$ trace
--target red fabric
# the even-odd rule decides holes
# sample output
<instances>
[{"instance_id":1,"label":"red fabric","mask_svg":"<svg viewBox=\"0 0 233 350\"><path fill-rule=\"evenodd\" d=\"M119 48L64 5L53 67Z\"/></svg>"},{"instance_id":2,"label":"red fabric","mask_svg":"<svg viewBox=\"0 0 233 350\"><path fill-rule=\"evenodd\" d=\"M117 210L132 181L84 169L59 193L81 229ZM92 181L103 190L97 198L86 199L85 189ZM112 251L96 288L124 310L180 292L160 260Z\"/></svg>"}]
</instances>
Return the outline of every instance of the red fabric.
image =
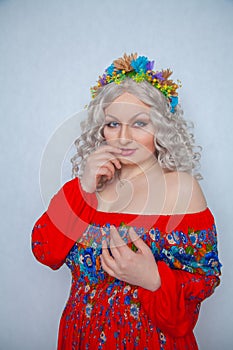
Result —
<instances>
[{"instance_id":1,"label":"red fabric","mask_svg":"<svg viewBox=\"0 0 233 350\"><path fill-rule=\"evenodd\" d=\"M197 321L200 304L204 299L208 297L213 293L215 288L219 283L219 278L215 276L204 276L197 274L192 274L188 272L179 270L173 270L167 266L164 262L158 262L158 267L161 280L161 287L155 292L148 291L140 287L138 288L139 298L145 311L153 322L161 329L174 337L182 337L190 333L193 329Z\"/></svg>"},{"instance_id":2,"label":"red fabric","mask_svg":"<svg viewBox=\"0 0 233 350\"><path fill-rule=\"evenodd\" d=\"M65 184L52 199L47 210L37 221L34 226L32 234L32 242L33 252L38 261L54 269L58 269L65 261L67 255L74 244L78 239L86 228L88 224L88 220L92 217L97 205L96 197L88 194L82 191L78 179L74 179Z\"/></svg>"},{"instance_id":3,"label":"red fabric","mask_svg":"<svg viewBox=\"0 0 233 350\"><path fill-rule=\"evenodd\" d=\"M127 285L127 283L115 280L105 274L103 279L93 282L92 275L85 274L88 269L82 270L84 265L80 266L80 262L92 251L93 247L85 249L75 242L80 239L90 223L94 223L94 227L98 232L98 227L103 227L106 223L118 226L123 222L128 225L141 227L142 226L147 230L154 226L167 233L174 229L186 232L188 227L198 230L208 229L214 224L213 216L208 208L200 213L177 215L139 215L116 213L104 213L96 211L97 203L96 196L87 194L82 191L78 179L74 179L63 186L61 190L53 197L47 210L35 224L32 235L32 246L35 257L42 263L49 266L53 269L57 269L66 261L72 272L72 286L70 296L62 316L60 325L58 345L58 350L85 349L126 349L171 350L185 350L198 349L193 333L193 329L197 320L201 301L211 295L219 282L219 278L215 276L208 276L172 269L162 261L158 261L158 267L161 280L161 286L156 292L151 292L140 287ZM95 257L96 270L99 259Z\"/></svg>"}]
</instances>

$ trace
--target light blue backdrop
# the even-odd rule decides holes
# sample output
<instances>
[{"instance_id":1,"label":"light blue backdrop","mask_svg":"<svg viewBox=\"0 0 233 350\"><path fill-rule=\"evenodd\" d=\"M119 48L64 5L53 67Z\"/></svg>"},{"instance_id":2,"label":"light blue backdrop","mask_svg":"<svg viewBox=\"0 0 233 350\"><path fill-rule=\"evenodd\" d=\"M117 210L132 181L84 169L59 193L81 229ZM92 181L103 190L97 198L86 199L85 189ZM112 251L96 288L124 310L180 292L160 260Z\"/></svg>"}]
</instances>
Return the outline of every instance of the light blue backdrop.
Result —
<instances>
[{"instance_id":1,"label":"light blue backdrop","mask_svg":"<svg viewBox=\"0 0 233 350\"><path fill-rule=\"evenodd\" d=\"M0 349L7 350L52 350L56 348L58 322L69 292L70 277L68 269L64 267L55 273L35 261L30 250L30 232L34 222L45 209L41 196L41 188L39 181L41 159L46 146L61 125L76 113L81 111L90 98L89 90L105 67L125 52L136 52L156 60L158 69L169 67L174 70L174 77L182 80L183 87L179 94L187 119L194 120L196 141L203 146L201 174L205 177L201 184L215 218L219 235L220 256L224 265L222 283L213 297L203 303L199 321L195 331L201 350L230 349L233 343L233 312L232 297L233 281L232 268L233 264L232 253L232 141L233 1L227 0L143 0L92 1L58 0L0 0L0 110L1 126L0 130L1 154L1 229L0 243L1 261L0 299L1 305ZM50 195L65 181L70 179L71 170L66 159L61 171L49 163L48 186L46 196ZM61 156L54 153L55 160ZM47 161L43 157L42 166Z\"/></svg>"}]
</instances>

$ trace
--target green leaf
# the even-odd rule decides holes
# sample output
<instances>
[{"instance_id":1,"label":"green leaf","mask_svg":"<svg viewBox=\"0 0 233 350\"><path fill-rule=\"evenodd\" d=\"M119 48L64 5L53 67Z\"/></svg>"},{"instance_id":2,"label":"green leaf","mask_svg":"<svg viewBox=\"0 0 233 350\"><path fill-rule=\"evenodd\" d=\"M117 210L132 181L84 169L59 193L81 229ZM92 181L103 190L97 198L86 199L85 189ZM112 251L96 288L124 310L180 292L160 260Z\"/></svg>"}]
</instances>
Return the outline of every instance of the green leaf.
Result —
<instances>
[{"instance_id":1,"label":"green leaf","mask_svg":"<svg viewBox=\"0 0 233 350\"><path fill-rule=\"evenodd\" d=\"M188 246L185 251L186 251L186 255L187 254L193 255L194 251L194 248L190 246Z\"/></svg>"}]
</instances>

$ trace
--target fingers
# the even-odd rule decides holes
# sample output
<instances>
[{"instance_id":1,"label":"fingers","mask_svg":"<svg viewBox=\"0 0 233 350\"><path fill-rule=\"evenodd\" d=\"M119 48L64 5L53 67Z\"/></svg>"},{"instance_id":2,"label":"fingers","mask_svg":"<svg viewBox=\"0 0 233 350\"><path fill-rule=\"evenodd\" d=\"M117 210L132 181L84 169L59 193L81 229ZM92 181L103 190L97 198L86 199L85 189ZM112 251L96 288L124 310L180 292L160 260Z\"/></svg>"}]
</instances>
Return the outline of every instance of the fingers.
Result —
<instances>
[{"instance_id":1,"label":"fingers","mask_svg":"<svg viewBox=\"0 0 233 350\"><path fill-rule=\"evenodd\" d=\"M107 243L105 239L103 239L102 246L102 253L103 259L106 265L112 269L114 269L115 265L117 264L121 261L122 257L122 256L126 256L129 255L132 251L127 245L121 237L117 230L114 226L110 226L110 236L109 249L108 248ZM109 252L109 251L110 248L111 256ZM114 266L114 262L116 263Z\"/></svg>"},{"instance_id":2,"label":"fingers","mask_svg":"<svg viewBox=\"0 0 233 350\"><path fill-rule=\"evenodd\" d=\"M108 145L102 145L104 146L100 146L95 152L95 154L99 155L103 154L105 157L108 156L108 160L112 162L116 167L116 168L120 169L121 168L121 164L119 160L115 157L114 156L116 153L117 155L122 153L122 150L116 147L115 147Z\"/></svg>"},{"instance_id":3,"label":"fingers","mask_svg":"<svg viewBox=\"0 0 233 350\"><path fill-rule=\"evenodd\" d=\"M150 249L146 243L141 239L132 227L130 227L129 231L129 235L133 244L137 247L136 248L142 252L145 252L149 250L147 249L151 250Z\"/></svg>"},{"instance_id":4,"label":"fingers","mask_svg":"<svg viewBox=\"0 0 233 350\"><path fill-rule=\"evenodd\" d=\"M102 153L102 151L112 153L121 154L122 152L123 151L119 148L113 146L107 145L103 145L98 148L97 149L95 152L96 153Z\"/></svg>"},{"instance_id":5,"label":"fingers","mask_svg":"<svg viewBox=\"0 0 233 350\"><path fill-rule=\"evenodd\" d=\"M114 268L115 264L114 259L110 254L108 249L106 240L103 240L102 243L102 254L100 258L101 258L101 263L103 270L109 274L110 275L114 277L115 277Z\"/></svg>"},{"instance_id":6,"label":"fingers","mask_svg":"<svg viewBox=\"0 0 233 350\"><path fill-rule=\"evenodd\" d=\"M111 226L110 229L110 245L111 249L114 248L118 248L119 250L120 251L122 247L123 248L127 247L129 249L124 241L121 237L117 229L113 226Z\"/></svg>"},{"instance_id":7,"label":"fingers","mask_svg":"<svg viewBox=\"0 0 233 350\"><path fill-rule=\"evenodd\" d=\"M111 159L111 162L114 164L117 169L121 169L121 165L120 161L116 158L115 159Z\"/></svg>"},{"instance_id":8,"label":"fingers","mask_svg":"<svg viewBox=\"0 0 233 350\"><path fill-rule=\"evenodd\" d=\"M119 148L107 145L103 145L105 146L101 146L88 156L87 159L82 178L82 188L87 192L91 193L95 192L102 178L108 181L114 179L116 169L121 169L121 162L117 159L117 155L123 152Z\"/></svg>"},{"instance_id":9,"label":"fingers","mask_svg":"<svg viewBox=\"0 0 233 350\"><path fill-rule=\"evenodd\" d=\"M99 175L106 176L108 180L112 179L115 173L115 170L113 165L109 163L105 163L107 164L104 164L104 166L99 167L96 174L97 176Z\"/></svg>"},{"instance_id":10,"label":"fingers","mask_svg":"<svg viewBox=\"0 0 233 350\"><path fill-rule=\"evenodd\" d=\"M112 154L102 149L98 149L95 153L93 153L91 157L96 160L98 164L102 163L107 163L114 164L117 169L121 169L121 164L119 160Z\"/></svg>"},{"instance_id":11,"label":"fingers","mask_svg":"<svg viewBox=\"0 0 233 350\"><path fill-rule=\"evenodd\" d=\"M106 240L104 238L102 241L102 257L103 255L104 259L109 260L113 260L113 259L110 254L109 251Z\"/></svg>"},{"instance_id":12,"label":"fingers","mask_svg":"<svg viewBox=\"0 0 233 350\"><path fill-rule=\"evenodd\" d=\"M109 169L110 172L111 170L111 176L108 177L112 178L113 177L115 173L115 169L121 169L121 164L120 162L113 153L122 153L120 152L122 151L117 148L110 146L100 146L94 153L89 156L88 162L91 166L92 170L94 168L98 169L97 174L106 175L108 174L103 173L102 174L100 169L105 168Z\"/></svg>"}]
</instances>

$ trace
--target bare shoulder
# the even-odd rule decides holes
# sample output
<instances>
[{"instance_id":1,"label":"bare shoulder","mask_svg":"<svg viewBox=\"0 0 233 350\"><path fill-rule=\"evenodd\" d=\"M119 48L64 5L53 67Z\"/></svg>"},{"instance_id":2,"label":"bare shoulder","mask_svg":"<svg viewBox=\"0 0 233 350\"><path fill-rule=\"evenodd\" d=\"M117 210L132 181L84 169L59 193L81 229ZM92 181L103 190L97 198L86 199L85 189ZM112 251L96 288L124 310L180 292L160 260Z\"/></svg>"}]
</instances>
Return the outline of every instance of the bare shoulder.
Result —
<instances>
[{"instance_id":1,"label":"bare shoulder","mask_svg":"<svg viewBox=\"0 0 233 350\"><path fill-rule=\"evenodd\" d=\"M166 178L167 192L169 197L177 211L178 212L183 212L184 210L187 212L197 212L206 209L207 203L199 182L191 175L185 172L171 172L166 174Z\"/></svg>"}]
</instances>

